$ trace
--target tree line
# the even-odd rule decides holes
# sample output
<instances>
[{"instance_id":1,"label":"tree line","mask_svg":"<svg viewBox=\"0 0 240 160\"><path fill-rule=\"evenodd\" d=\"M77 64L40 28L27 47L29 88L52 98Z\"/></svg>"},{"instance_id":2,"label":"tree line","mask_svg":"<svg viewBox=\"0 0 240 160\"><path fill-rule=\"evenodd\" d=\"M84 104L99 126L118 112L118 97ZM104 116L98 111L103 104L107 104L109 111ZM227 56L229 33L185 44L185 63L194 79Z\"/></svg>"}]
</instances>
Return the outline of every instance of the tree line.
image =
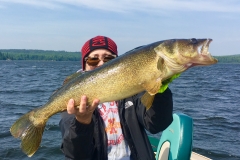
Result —
<instances>
[{"instance_id":1,"label":"tree line","mask_svg":"<svg viewBox=\"0 0 240 160\"><path fill-rule=\"evenodd\" d=\"M81 56L80 52L72 52L60 51L42 50L28 50L22 49L24 50L14 49L10 49L8 50L0 50L0 60L35 60L58 61L79 61L81 57L80 54Z\"/></svg>"},{"instance_id":2,"label":"tree line","mask_svg":"<svg viewBox=\"0 0 240 160\"><path fill-rule=\"evenodd\" d=\"M81 55L80 52L72 52L62 51L42 50L35 50L17 49L0 49L0 60L34 60L59 61L78 61L81 59ZM240 63L240 53L239 55L219 56L214 56L218 61L220 63Z\"/></svg>"},{"instance_id":3,"label":"tree line","mask_svg":"<svg viewBox=\"0 0 240 160\"><path fill-rule=\"evenodd\" d=\"M240 63L240 54L236 55L232 55L226 56L214 56L217 60L218 58L218 63Z\"/></svg>"}]
</instances>

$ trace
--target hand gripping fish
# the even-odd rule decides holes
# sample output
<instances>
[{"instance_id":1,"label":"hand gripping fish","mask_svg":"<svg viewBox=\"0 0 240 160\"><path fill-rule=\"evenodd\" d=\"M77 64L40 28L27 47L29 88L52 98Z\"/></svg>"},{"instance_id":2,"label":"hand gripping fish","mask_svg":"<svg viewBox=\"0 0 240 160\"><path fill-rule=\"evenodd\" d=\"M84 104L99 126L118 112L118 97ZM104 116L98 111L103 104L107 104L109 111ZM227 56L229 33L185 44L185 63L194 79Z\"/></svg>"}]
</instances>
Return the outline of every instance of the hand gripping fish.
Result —
<instances>
[{"instance_id":1,"label":"hand gripping fish","mask_svg":"<svg viewBox=\"0 0 240 160\"><path fill-rule=\"evenodd\" d=\"M195 66L200 66L211 65L217 63L217 60L211 56L208 50L211 39L171 39L169 40L159 41L151 44L139 47L128 52L94 70L76 76L63 85L59 90L54 93L46 104L27 113L18 119L12 126L10 130L11 134L16 138L20 138L22 151L30 157L36 152L40 145L43 133L47 120L53 115L59 112L65 111L67 107L67 103L72 97L75 101L75 104L79 104L81 95L86 95L88 98L88 105L92 104L92 101L96 98L100 100L100 103L120 100L134 95L143 91L146 91L141 100L148 110L152 103L154 96L159 90L162 84L162 82L172 77L172 76L183 72L189 68Z\"/></svg>"}]
</instances>

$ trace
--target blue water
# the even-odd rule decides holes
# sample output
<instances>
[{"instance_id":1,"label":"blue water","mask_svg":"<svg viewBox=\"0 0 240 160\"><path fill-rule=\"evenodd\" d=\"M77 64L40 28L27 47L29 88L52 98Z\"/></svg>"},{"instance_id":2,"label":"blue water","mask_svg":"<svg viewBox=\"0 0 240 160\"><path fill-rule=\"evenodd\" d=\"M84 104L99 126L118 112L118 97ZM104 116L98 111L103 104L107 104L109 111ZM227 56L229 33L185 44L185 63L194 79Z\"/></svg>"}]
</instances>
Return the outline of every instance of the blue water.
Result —
<instances>
[{"instance_id":1,"label":"blue water","mask_svg":"<svg viewBox=\"0 0 240 160\"><path fill-rule=\"evenodd\" d=\"M203 67L198 67L192 68L185 72L169 86L173 92L174 108L174 112L180 112L188 115L192 117L194 121L194 130L193 151L213 159L220 160L240 160L240 64L218 64L213 66ZM13 138L8 130L14 122L23 114L45 103L54 91L61 86L65 77L79 69L80 62L61 62L29 61L0 61L0 106L1 110L0 115L0 159L7 160L17 159L25 160L30 159L20 150L20 140ZM41 146L31 159L39 159L43 160L56 159L64 159L63 155L60 150L61 136L58 125L60 114L52 116L48 122L42 140Z\"/></svg>"}]
</instances>

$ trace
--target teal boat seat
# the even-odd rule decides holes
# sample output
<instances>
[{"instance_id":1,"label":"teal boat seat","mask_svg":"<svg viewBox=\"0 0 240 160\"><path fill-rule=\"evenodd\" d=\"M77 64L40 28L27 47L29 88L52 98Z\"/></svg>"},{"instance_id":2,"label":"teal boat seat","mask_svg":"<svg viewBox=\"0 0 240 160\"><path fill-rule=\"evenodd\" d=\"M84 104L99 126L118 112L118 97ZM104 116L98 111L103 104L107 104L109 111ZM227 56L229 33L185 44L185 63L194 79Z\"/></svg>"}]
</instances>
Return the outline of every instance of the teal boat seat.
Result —
<instances>
[{"instance_id":1,"label":"teal boat seat","mask_svg":"<svg viewBox=\"0 0 240 160\"><path fill-rule=\"evenodd\" d=\"M193 132L193 122L192 118L184 114L180 113L174 114L173 115L173 121L168 128L165 129L162 133L157 149L156 156L156 160L190 160L192 150Z\"/></svg>"}]
</instances>

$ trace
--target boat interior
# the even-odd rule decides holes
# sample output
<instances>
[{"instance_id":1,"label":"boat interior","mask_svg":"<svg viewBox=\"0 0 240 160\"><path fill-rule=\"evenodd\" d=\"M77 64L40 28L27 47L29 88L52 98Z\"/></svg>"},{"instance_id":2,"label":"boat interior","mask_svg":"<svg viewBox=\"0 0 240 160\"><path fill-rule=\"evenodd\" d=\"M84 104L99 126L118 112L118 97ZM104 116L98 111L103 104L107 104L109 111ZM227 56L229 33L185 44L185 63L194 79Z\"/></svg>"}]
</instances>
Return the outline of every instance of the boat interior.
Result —
<instances>
[{"instance_id":1,"label":"boat interior","mask_svg":"<svg viewBox=\"0 0 240 160\"><path fill-rule=\"evenodd\" d=\"M150 141L156 157L156 160L211 160L211 159L199 154L192 151L193 135L193 119L189 116L185 114L179 113L174 113L173 116L173 122L163 131L161 136L160 139L159 139L149 136Z\"/></svg>"}]
</instances>

